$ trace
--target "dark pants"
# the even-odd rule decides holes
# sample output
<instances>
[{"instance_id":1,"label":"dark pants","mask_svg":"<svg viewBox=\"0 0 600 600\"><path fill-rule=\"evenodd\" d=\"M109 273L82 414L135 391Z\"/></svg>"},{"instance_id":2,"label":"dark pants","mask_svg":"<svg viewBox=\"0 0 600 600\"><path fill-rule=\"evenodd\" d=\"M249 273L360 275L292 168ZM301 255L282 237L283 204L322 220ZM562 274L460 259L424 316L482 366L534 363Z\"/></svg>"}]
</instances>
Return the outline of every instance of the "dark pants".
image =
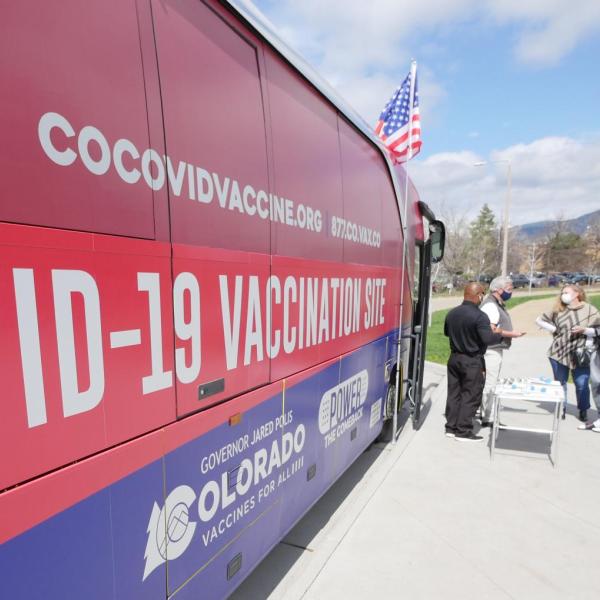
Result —
<instances>
[{"instance_id":1,"label":"dark pants","mask_svg":"<svg viewBox=\"0 0 600 600\"><path fill-rule=\"evenodd\" d=\"M448 391L446 409L446 431L460 436L470 434L473 426L472 421L481 402L485 381L485 363L483 357L471 357L467 355L456 353L452 353L447 365Z\"/></svg>"}]
</instances>

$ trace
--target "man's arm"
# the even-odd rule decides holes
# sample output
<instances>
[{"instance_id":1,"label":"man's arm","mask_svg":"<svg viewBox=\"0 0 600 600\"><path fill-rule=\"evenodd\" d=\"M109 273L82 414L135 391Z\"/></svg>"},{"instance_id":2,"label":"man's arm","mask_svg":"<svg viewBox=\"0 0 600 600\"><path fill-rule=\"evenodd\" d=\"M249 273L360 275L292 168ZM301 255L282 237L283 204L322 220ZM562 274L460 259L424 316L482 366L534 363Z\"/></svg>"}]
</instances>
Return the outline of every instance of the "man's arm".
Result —
<instances>
[{"instance_id":1,"label":"man's arm","mask_svg":"<svg viewBox=\"0 0 600 600\"><path fill-rule=\"evenodd\" d=\"M494 332L498 332L497 328L499 324L500 318L500 313L497 307L493 303L488 303L480 309L483 312L488 316ZM527 332L511 330L510 331L501 329L501 335L506 338L515 338L523 336Z\"/></svg>"},{"instance_id":2,"label":"man's arm","mask_svg":"<svg viewBox=\"0 0 600 600\"><path fill-rule=\"evenodd\" d=\"M487 315L492 325L497 326L499 322L500 318L500 314L498 309L493 303L488 303L479 309Z\"/></svg>"},{"instance_id":3,"label":"man's arm","mask_svg":"<svg viewBox=\"0 0 600 600\"><path fill-rule=\"evenodd\" d=\"M516 338L521 337L527 333L523 331L517 331L513 330L509 331L501 329L500 330L502 337L509 338Z\"/></svg>"},{"instance_id":4,"label":"man's arm","mask_svg":"<svg viewBox=\"0 0 600 600\"><path fill-rule=\"evenodd\" d=\"M488 316L481 310L477 322L477 328L478 334L482 342L487 346L493 345L501 343L503 336L499 333L494 333Z\"/></svg>"}]
</instances>

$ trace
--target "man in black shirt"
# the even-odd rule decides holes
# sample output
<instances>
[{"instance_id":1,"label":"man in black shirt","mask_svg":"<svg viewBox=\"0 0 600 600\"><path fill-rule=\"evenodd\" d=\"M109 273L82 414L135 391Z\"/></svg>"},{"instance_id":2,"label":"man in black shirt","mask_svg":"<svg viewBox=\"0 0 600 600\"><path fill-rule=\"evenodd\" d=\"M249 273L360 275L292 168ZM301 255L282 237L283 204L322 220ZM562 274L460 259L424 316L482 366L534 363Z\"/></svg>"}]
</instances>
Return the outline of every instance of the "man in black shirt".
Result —
<instances>
[{"instance_id":1,"label":"man in black shirt","mask_svg":"<svg viewBox=\"0 0 600 600\"><path fill-rule=\"evenodd\" d=\"M448 390L446 409L446 435L460 441L482 441L483 437L473 434L473 419L481 402L485 381L485 362L483 356L488 345L500 343L502 339L501 329L492 328L488 316L478 308L484 296L483 286L473 281L465 286L463 303L449 312L446 317L444 327L444 334L449 337L451 353L447 366Z\"/></svg>"}]
</instances>

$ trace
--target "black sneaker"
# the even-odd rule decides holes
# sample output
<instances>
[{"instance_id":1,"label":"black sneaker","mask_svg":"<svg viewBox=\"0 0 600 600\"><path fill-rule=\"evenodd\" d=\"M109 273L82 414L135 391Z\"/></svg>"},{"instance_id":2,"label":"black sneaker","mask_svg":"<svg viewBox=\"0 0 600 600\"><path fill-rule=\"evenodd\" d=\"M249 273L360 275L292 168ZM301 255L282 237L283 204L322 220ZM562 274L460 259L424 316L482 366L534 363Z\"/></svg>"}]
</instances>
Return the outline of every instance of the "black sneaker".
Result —
<instances>
[{"instance_id":1,"label":"black sneaker","mask_svg":"<svg viewBox=\"0 0 600 600\"><path fill-rule=\"evenodd\" d=\"M481 423L481 427L484 428L489 428L493 427L493 422L491 421L482 421Z\"/></svg>"},{"instance_id":2,"label":"black sneaker","mask_svg":"<svg viewBox=\"0 0 600 600\"><path fill-rule=\"evenodd\" d=\"M465 435L458 435L458 433L455 437L455 440L461 442L482 442L484 438L483 437L483 436L476 435L471 432Z\"/></svg>"}]
</instances>

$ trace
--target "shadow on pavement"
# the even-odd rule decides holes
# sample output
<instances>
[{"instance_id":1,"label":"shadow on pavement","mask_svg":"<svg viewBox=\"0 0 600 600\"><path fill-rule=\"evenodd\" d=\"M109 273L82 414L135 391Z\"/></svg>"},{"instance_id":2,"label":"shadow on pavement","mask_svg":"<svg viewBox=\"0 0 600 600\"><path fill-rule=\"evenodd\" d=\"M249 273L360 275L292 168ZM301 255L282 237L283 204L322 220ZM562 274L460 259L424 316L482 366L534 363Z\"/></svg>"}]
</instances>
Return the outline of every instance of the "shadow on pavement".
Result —
<instances>
[{"instance_id":1,"label":"shadow on pavement","mask_svg":"<svg viewBox=\"0 0 600 600\"><path fill-rule=\"evenodd\" d=\"M519 457L524 457L520 452L531 454L544 455L548 456L550 451L550 438L549 434L542 433L522 432L518 432L507 430L501 430L498 435L495 446L497 454L501 453L504 454L508 452L513 453L518 453ZM491 450L491 434L488 444Z\"/></svg>"},{"instance_id":2,"label":"shadow on pavement","mask_svg":"<svg viewBox=\"0 0 600 600\"><path fill-rule=\"evenodd\" d=\"M430 412L432 405L431 399L429 399L422 404L421 408L420 417L418 422L413 424L413 429L417 431L419 430L426 420Z\"/></svg>"},{"instance_id":3,"label":"shadow on pavement","mask_svg":"<svg viewBox=\"0 0 600 600\"><path fill-rule=\"evenodd\" d=\"M328 532L335 531L335 520L331 521L337 511L344 510L344 503L348 497L373 467L374 463L386 452L391 452L384 440L378 440L367 448L331 487L327 493L313 505L307 513L285 537L282 541L278 543L232 595L229 600L262 600L273 594L277 598L290 598L284 584L284 589L278 591L278 587L293 570L294 566L304 568L307 563L302 562L296 566L299 560L315 556L316 564L322 566L314 572L316 577L327 561L333 545L337 546L345 536ZM432 394L442 378L440 374L428 375L423 390L423 396L426 400L422 406L420 426L428 416L432 407ZM405 440L412 436L409 403L405 401L398 414L398 436L404 432ZM390 427L388 439L392 437ZM430 383L432 377L436 382Z\"/></svg>"},{"instance_id":4,"label":"shadow on pavement","mask_svg":"<svg viewBox=\"0 0 600 600\"><path fill-rule=\"evenodd\" d=\"M327 524L343 502L365 475L384 450L386 444L382 442L373 442L339 478L322 498L314 504L307 513L269 554L269 560L263 560L258 566L231 596L229 600L257 600L266 598L271 594L296 562L306 552L312 552L317 549L311 546L314 539ZM398 413L398 431L402 431L411 418L406 406Z\"/></svg>"}]
</instances>

